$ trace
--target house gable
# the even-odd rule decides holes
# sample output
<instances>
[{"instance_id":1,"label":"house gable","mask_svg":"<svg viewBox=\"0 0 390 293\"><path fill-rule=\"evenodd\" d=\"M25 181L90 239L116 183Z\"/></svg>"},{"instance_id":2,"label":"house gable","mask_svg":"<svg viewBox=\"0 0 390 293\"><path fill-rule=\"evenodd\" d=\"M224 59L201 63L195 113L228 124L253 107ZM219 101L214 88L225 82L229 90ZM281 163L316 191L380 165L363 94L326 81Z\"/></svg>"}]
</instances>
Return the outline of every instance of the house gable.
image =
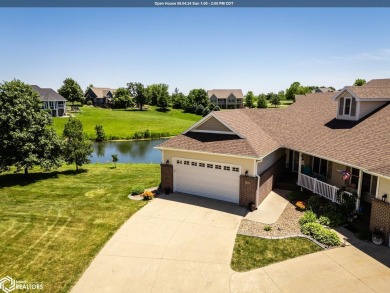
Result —
<instances>
[{"instance_id":1,"label":"house gable","mask_svg":"<svg viewBox=\"0 0 390 293\"><path fill-rule=\"evenodd\" d=\"M223 134L236 135L242 138L242 136L236 131L230 127L224 122L220 119L219 119L212 114L210 114L204 118L194 125L191 128L184 132L184 134L190 132L214 133L219 134Z\"/></svg>"}]
</instances>

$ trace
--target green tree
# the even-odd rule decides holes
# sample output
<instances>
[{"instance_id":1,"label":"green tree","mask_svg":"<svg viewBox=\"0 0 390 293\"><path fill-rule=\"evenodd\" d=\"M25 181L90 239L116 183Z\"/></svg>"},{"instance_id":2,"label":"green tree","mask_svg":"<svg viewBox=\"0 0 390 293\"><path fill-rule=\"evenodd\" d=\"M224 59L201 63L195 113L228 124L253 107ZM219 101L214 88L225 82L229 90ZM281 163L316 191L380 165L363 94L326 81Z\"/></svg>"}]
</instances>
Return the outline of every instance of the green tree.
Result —
<instances>
[{"instance_id":1,"label":"green tree","mask_svg":"<svg viewBox=\"0 0 390 293\"><path fill-rule=\"evenodd\" d=\"M141 111L143 110L143 106L149 103L148 95L147 94L145 88L143 84L138 82L131 82L127 84L131 97L133 97L134 101Z\"/></svg>"},{"instance_id":2,"label":"green tree","mask_svg":"<svg viewBox=\"0 0 390 293\"><path fill-rule=\"evenodd\" d=\"M175 109L184 109L186 103L187 97L181 92L176 88L174 92L171 96L172 106Z\"/></svg>"},{"instance_id":3,"label":"green tree","mask_svg":"<svg viewBox=\"0 0 390 293\"><path fill-rule=\"evenodd\" d=\"M273 106L274 105L275 108L281 104L279 96L277 94L273 94L273 95L270 100L270 102Z\"/></svg>"},{"instance_id":4,"label":"green tree","mask_svg":"<svg viewBox=\"0 0 390 293\"><path fill-rule=\"evenodd\" d=\"M118 160L118 155L116 154L112 154L111 157L112 157L112 161L114 164L114 165L116 169L116 164Z\"/></svg>"},{"instance_id":5,"label":"green tree","mask_svg":"<svg viewBox=\"0 0 390 293\"><path fill-rule=\"evenodd\" d=\"M294 100L295 102L295 95L300 95L305 94L311 92L311 87L306 87L302 86L299 82L295 82L290 85L290 86L286 91L285 96L287 100Z\"/></svg>"},{"instance_id":6,"label":"green tree","mask_svg":"<svg viewBox=\"0 0 390 293\"><path fill-rule=\"evenodd\" d=\"M213 109L213 111L220 111L220 108L217 104Z\"/></svg>"},{"instance_id":7,"label":"green tree","mask_svg":"<svg viewBox=\"0 0 390 293\"><path fill-rule=\"evenodd\" d=\"M208 115L211 111L209 108L210 107L205 107L202 113L203 118L204 117Z\"/></svg>"},{"instance_id":8,"label":"green tree","mask_svg":"<svg viewBox=\"0 0 390 293\"><path fill-rule=\"evenodd\" d=\"M165 84L152 84L147 87L146 90L150 104L165 109L168 107L169 101L169 91L168 93L169 86Z\"/></svg>"},{"instance_id":9,"label":"green tree","mask_svg":"<svg viewBox=\"0 0 390 293\"><path fill-rule=\"evenodd\" d=\"M194 89L189 92L188 99L190 103L198 105L202 105L203 107L207 107L209 103L209 99L206 90L202 89Z\"/></svg>"},{"instance_id":10,"label":"green tree","mask_svg":"<svg viewBox=\"0 0 390 293\"><path fill-rule=\"evenodd\" d=\"M354 85L355 86L364 86L362 85L366 84L366 80L364 79L356 79Z\"/></svg>"},{"instance_id":11,"label":"green tree","mask_svg":"<svg viewBox=\"0 0 390 293\"><path fill-rule=\"evenodd\" d=\"M285 92L282 90L277 93L279 94L277 94L280 100L285 100Z\"/></svg>"},{"instance_id":12,"label":"green tree","mask_svg":"<svg viewBox=\"0 0 390 293\"><path fill-rule=\"evenodd\" d=\"M104 130L102 125L95 125L96 137L96 141L100 142L105 140L106 138Z\"/></svg>"},{"instance_id":13,"label":"green tree","mask_svg":"<svg viewBox=\"0 0 390 293\"><path fill-rule=\"evenodd\" d=\"M267 103L267 99L265 94L260 94L258 97L257 104L257 108L266 108L268 107Z\"/></svg>"},{"instance_id":14,"label":"green tree","mask_svg":"<svg viewBox=\"0 0 390 293\"><path fill-rule=\"evenodd\" d=\"M67 78L63 81L63 85L58 89L58 93L61 95L74 105L74 102L81 102L81 100L84 94L80 86L76 81L71 78Z\"/></svg>"},{"instance_id":15,"label":"green tree","mask_svg":"<svg viewBox=\"0 0 390 293\"><path fill-rule=\"evenodd\" d=\"M198 115L202 115L205 108L202 104L199 104L196 108L195 114L196 113Z\"/></svg>"},{"instance_id":16,"label":"green tree","mask_svg":"<svg viewBox=\"0 0 390 293\"><path fill-rule=\"evenodd\" d=\"M64 155L64 160L69 164L75 163L76 167L76 170L84 164L90 163L90 158L93 151L93 147L91 142L87 139L86 135L83 131L83 127L81 121L76 118L70 118L64 127L63 136L65 138L63 151Z\"/></svg>"},{"instance_id":17,"label":"green tree","mask_svg":"<svg viewBox=\"0 0 390 293\"><path fill-rule=\"evenodd\" d=\"M245 103L246 107L251 108L255 107L254 106L254 103L255 97L252 91L248 91L248 92L245 97Z\"/></svg>"},{"instance_id":18,"label":"green tree","mask_svg":"<svg viewBox=\"0 0 390 293\"><path fill-rule=\"evenodd\" d=\"M16 167L16 172L24 171L26 175L30 169L37 165L46 171L61 166L61 142L54 130L50 127L52 124L52 118L46 111L42 109L42 101L38 93L33 90L32 87L18 80L14 80L9 82L0 83L0 172L7 171L13 166Z\"/></svg>"},{"instance_id":19,"label":"green tree","mask_svg":"<svg viewBox=\"0 0 390 293\"><path fill-rule=\"evenodd\" d=\"M135 104L132 97L131 97L129 92L128 89L124 88L118 88L115 92L113 100L113 104L114 108L119 109L128 109L126 108L131 107Z\"/></svg>"}]
</instances>

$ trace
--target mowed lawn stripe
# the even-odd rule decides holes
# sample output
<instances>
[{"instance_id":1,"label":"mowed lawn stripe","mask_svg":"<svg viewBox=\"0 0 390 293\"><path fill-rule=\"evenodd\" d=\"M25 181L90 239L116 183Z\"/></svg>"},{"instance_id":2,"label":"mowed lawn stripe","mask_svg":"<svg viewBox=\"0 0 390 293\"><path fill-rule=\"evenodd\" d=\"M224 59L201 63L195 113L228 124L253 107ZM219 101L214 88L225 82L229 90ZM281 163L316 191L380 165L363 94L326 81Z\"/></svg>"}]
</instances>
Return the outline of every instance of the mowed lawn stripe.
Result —
<instances>
[{"instance_id":1,"label":"mowed lawn stripe","mask_svg":"<svg viewBox=\"0 0 390 293\"><path fill-rule=\"evenodd\" d=\"M158 185L160 178L159 166L155 164L118 164L116 169L111 164L107 165L87 165L84 172L76 173L72 170L73 166L61 168L58 172L42 173L37 170L32 172L26 180L22 174L0 174L0 264L0 276L10 276L17 280L43 282L44 292L68 292L73 285L88 266L96 254L119 227L134 213L146 203L142 201L132 201L127 198L133 185L142 185L149 187Z\"/></svg>"}]
</instances>

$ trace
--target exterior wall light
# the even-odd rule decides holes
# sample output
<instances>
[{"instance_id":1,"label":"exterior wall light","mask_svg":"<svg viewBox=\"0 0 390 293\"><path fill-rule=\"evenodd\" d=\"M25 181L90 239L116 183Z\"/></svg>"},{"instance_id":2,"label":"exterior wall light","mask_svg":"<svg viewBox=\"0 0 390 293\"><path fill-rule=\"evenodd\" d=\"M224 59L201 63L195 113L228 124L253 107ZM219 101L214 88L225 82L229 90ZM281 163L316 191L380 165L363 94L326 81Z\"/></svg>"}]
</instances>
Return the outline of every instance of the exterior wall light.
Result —
<instances>
[{"instance_id":1,"label":"exterior wall light","mask_svg":"<svg viewBox=\"0 0 390 293\"><path fill-rule=\"evenodd\" d=\"M384 201L385 202L387 198L387 194L385 193L382 197L382 201Z\"/></svg>"},{"instance_id":2,"label":"exterior wall light","mask_svg":"<svg viewBox=\"0 0 390 293\"><path fill-rule=\"evenodd\" d=\"M166 164L169 164L169 160L168 161L167 159Z\"/></svg>"},{"instance_id":3,"label":"exterior wall light","mask_svg":"<svg viewBox=\"0 0 390 293\"><path fill-rule=\"evenodd\" d=\"M245 176L248 176L248 170L245 171Z\"/></svg>"}]
</instances>

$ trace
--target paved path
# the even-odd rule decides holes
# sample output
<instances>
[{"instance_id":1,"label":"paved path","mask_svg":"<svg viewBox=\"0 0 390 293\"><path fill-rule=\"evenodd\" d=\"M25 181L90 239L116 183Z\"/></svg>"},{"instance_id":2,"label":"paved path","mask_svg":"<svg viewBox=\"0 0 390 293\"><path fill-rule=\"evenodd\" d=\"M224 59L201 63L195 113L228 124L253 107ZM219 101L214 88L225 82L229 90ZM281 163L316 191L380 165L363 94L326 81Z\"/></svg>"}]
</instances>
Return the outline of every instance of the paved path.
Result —
<instances>
[{"instance_id":1,"label":"paved path","mask_svg":"<svg viewBox=\"0 0 390 293\"><path fill-rule=\"evenodd\" d=\"M258 209L253 212L248 213L245 217L245 219L265 224L271 224L276 223L286 207L289 202L283 197L280 195L284 195L290 191L282 190L272 190L269 194L264 200L258 207Z\"/></svg>"},{"instance_id":2,"label":"paved path","mask_svg":"<svg viewBox=\"0 0 390 293\"><path fill-rule=\"evenodd\" d=\"M130 218L118 231L100 252L75 286L71 292L225 292L387 292L390 285L390 270L386 267L352 246L312 254L244 273L238 273L231 270L230 261L237 229L245 210L231 204L184 195L173 194L155 199Z\"/></svg>"}]
</instances>

